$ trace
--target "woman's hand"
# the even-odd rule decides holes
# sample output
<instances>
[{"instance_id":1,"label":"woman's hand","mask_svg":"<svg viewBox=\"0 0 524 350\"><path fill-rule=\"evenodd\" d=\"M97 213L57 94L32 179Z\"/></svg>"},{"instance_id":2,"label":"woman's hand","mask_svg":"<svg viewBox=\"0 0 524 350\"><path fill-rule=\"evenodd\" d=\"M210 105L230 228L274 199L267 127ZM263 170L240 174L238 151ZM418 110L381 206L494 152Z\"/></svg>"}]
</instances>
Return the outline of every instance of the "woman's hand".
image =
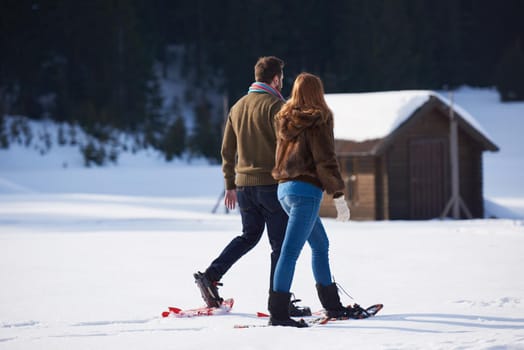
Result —
<instances>
[{"instance_id":1,"label":"woman's hand","mask_svg":"<svg viewBox=\"0 0 524 350\"><path fill-rule=\"evenodd\" d=\"M350 217L350 211L344 196L341 196L337 198L334 198L335 208L336 206L337 215L336 220L339 221L349 221Z\"/></svg>"}]
</instances>

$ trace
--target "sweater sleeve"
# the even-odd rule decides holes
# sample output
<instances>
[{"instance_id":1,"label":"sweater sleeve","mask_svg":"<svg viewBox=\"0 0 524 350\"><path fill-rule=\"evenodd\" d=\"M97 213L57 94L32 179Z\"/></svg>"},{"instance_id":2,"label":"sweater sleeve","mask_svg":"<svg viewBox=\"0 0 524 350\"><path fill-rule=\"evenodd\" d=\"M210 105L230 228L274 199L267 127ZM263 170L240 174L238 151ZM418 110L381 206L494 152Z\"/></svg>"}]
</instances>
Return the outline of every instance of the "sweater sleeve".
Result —
<instances>
[{"instance_id":1,"label":"sweater sleeve","mask_svg":"<svg viewBox=\"0 0 524 350\"><path fill-rule=\"evenodd\" d=\"M284 102L279 100L271 106L270 117L271 126L275 135L275 138L277 138L278 132L278 121L276 117L276 116L281 109L284 104Z\"/></svg>"},{"instance_id":2,"label":"sweater sleeve","mask_svg":"<svg viewBox=\"0 0 524 350\"><path fill-rule=\"evenodd\" d=\"M310 139L311 151L315 164L318 177L323 187L328 194L332 195L336 193L343 192L345 186L340 173L339 165L336 158L333 127L333 119L329 117L328 122L320 123L315 127L311 129L311 135Z\"/></svg>"},{"instance_id":3,"label":"sweater sleeve","mask_svg":"<svg viewBox=\"0 0 524 350\"><path fill-rule=\"evenodd\" d=\"M235 180L235 162L237 150L237 142L236 135L234 131L232 126L230 117L228 117L224 131L221 150L222 160L222 170L224 175L226 190L236 189Z\"/></svg>"}]
</instances>

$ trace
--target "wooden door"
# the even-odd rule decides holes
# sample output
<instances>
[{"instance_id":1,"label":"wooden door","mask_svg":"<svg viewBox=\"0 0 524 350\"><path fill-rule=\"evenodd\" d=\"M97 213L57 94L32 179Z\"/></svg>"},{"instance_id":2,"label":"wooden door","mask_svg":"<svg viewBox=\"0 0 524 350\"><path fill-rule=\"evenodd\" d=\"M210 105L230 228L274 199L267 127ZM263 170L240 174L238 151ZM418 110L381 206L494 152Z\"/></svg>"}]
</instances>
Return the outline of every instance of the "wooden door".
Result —
<instances>
[{"instance_id":1,"label":"wooden door","mask_svg":"<svg viewBox=\"0 0 524 350\"><path fill-rule=\"evenodd\" d=\"M435 218L440 216L446 204L448 193L448 150L446 139L420 139L411 141L409 147L410 207L410 219L428 219Z\"/></svg>"}]
</instances>

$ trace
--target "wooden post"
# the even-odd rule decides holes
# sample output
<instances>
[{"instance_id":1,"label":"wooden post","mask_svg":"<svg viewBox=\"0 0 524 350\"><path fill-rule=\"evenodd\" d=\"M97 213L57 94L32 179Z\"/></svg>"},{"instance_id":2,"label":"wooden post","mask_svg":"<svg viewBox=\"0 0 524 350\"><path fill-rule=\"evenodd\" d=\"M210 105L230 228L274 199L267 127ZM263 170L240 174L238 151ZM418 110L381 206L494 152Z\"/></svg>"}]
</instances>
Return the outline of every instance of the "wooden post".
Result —
<instances>
[{"instance_id":1,"label":"wooden post","mask_svg":"<svg viewBox=\"0 0 524 350\"><path fill-rule=\"evenodd\" d=\"M222 134L223 134L227 120L229 111L228 102L228 95L226 91L223 95L223 117ZM222 202L225 196L225 187L219 196L215 205L212 210L213 215L214 214L216 213L219 206ZM229 210L226 206L225 209L225 213L229 215Z\"/></svg>"},{"instance_id":2,"label":"wooden post","mask_svg":"<svg viewBox=\"0 0 524 350\"><path fill-rule=\"evenodd\" d=\"M454 114L453 101L453 94L451 91L450 95L450 99L451 103L450 108L450 150L451 172L451 178L452 212L452 216L456 219L460 218L460 208L459 204L460 198L459 159L457 122Z\"/></svg>"},{"instance_id":3,"label":"wooden post","mask_svg":"<svg viewBox=\"0 0 524 350\"><path fill-rule=\"evenodd\" d=\"M444 217L448 214L451 208L452 216L455 219L460 219L460 209L462 208L468 218L471 219L472 215L460 196L460 179L459 177L460 167L458 137L458 127L456 118L454 114L453 99L453 92L450 92L450 104L449 108L450 130L450 155L451 177L451 197L446 206L441 216Z\"/></svg>"}]
</instances>

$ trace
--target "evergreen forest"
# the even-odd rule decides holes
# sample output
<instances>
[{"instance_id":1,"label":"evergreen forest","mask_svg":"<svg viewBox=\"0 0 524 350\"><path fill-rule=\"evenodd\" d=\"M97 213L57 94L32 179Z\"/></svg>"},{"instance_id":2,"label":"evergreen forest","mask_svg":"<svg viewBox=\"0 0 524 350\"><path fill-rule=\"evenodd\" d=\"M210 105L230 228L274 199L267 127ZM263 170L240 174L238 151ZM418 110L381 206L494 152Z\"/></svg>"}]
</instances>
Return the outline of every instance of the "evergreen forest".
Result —
<instances>
[{"instance_id":1,"label":"evergreen forest","mask_svg":"<svg viewBox=\"0 0 524 350\"><path fill-rule=\"evenodd\" d=\"M108 153L105 144L115 142L114 129L134 136L136 147L151 147L162 151L167 161L189 153L218 162L224 110L245 93L253 79L253 66L259 56L276 55L286 62L283 95L288 96L294 77L305 70L318 75L323 79L327 93L377 91L408 89L451 89L462 85L497 88L502 101L524 100L524 0L288 0L284 1L238 0L209 1L151 0L1 0L0 5L0 147L6 148L23 127L16 128L6 122L8 116L24 116L32 120L50 119L68 125L79 126L96 141L80 146L88 164L103 164L118 157ZM184 92L166 108L165 81L184 85ZM176 75L169 75L174 66L179 67Z\"/></svg>"}]
</instances>

